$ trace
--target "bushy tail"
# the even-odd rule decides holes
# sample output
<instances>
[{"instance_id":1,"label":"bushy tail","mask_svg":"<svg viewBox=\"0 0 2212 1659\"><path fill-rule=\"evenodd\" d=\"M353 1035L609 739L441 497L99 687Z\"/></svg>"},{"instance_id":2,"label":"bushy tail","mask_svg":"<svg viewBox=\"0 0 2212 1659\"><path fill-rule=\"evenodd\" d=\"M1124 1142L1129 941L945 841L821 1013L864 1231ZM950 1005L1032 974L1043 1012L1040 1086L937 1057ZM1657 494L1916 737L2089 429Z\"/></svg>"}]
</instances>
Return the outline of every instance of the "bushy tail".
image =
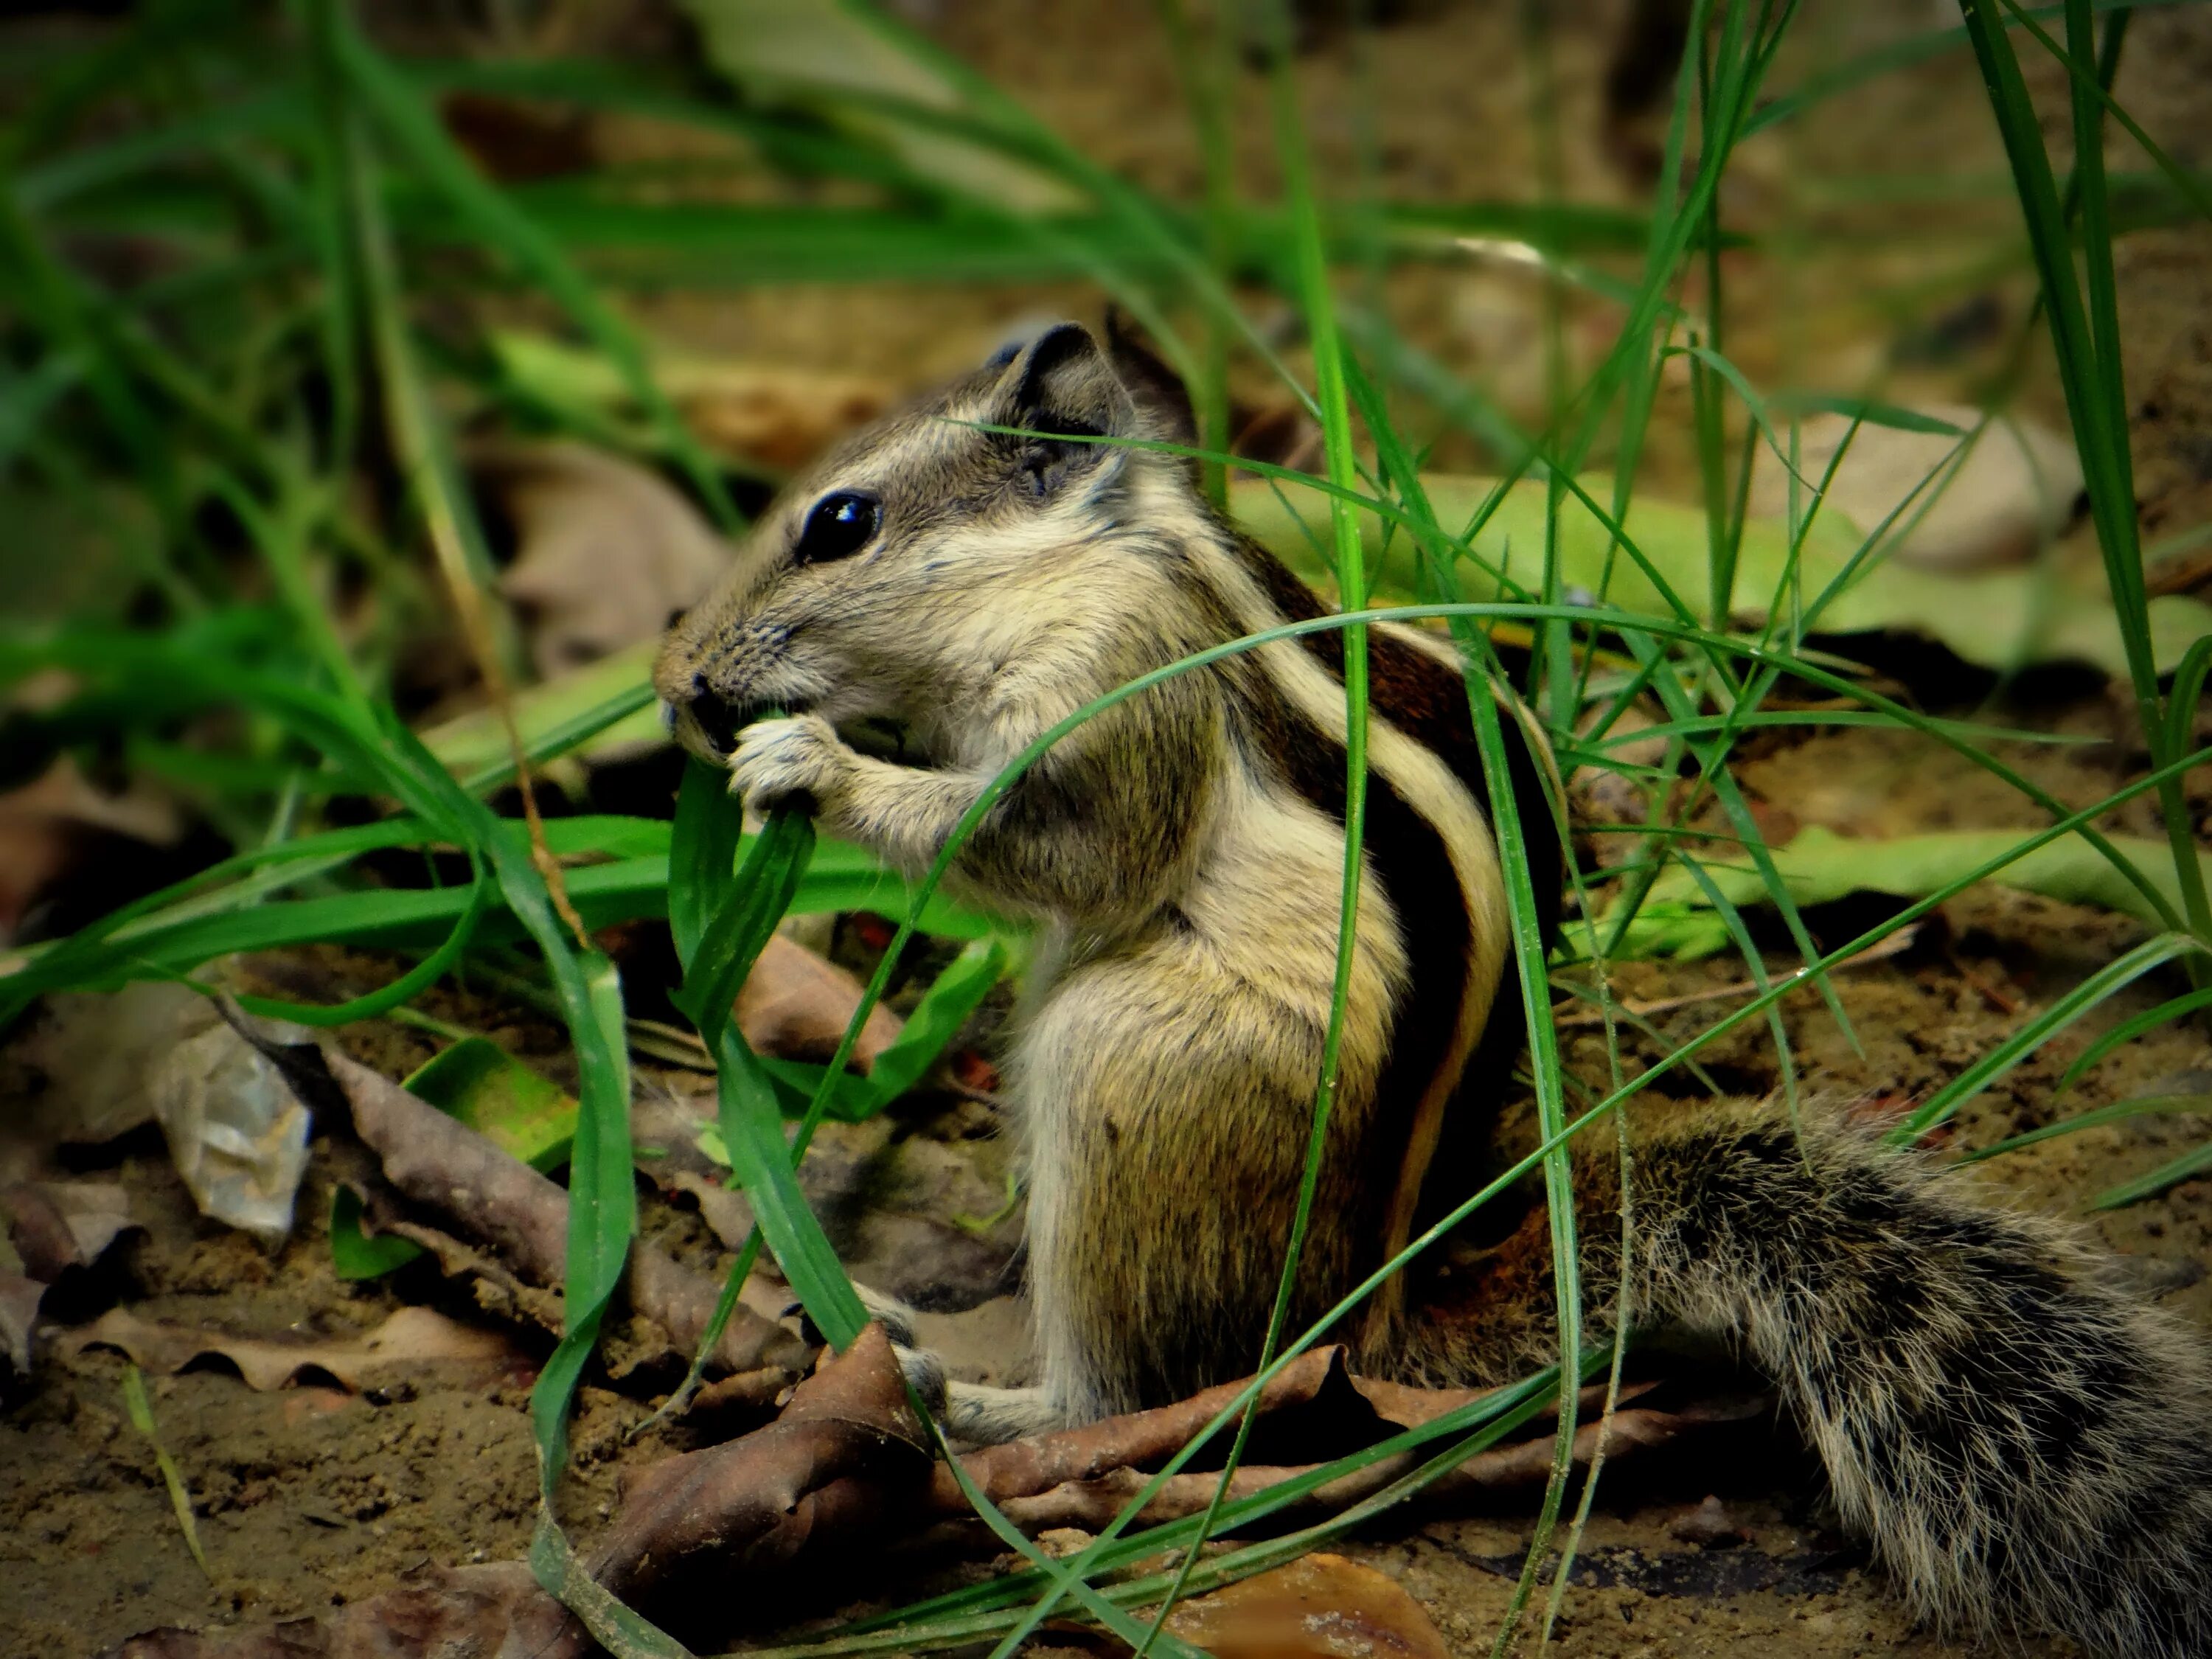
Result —
<instances>
[{"instance_id":1,"label":"bushy tail","mask_svg":"<svg viewBox=\"0 0 2212 1659\"><path fill-rule=\"evenodd\" d=\"M1636 1149L1630 1302L1639 1324L1666 1318L1733 1342L1776 1382L1824 1461L1844 1520L1868 1537L1919 1612L1951 1628L2059 1632L2112 1659L2199 1659L2212 1653L2212 1378L2201 1339L2118 1288L2111 1265L2060 1224L1995 1208L1962 1183L1832 1115L1798 1127L1777 1110L1713 1112L1644 1138ZM1604 1163L1590 1162L1585 1227L1601 1280L1612 1264Z\"/></svg>"}]
</instances>

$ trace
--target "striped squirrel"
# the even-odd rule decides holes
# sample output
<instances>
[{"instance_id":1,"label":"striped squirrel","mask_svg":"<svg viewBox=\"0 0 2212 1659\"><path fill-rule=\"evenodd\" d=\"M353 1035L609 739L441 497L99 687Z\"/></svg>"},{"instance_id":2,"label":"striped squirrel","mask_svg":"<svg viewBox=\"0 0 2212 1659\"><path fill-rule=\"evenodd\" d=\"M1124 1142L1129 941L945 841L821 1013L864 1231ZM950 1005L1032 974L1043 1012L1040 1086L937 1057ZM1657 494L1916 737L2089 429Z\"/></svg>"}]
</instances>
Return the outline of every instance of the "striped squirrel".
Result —
<instances>
[{"instance_id":1,"label":"striped squirrel","mask_svg":"<svg viewBox=\"0 0 2212 1659\"><path fill-rule=\"evenodd\" d=\"M945 1391L953 1431L986 1440L1166 1401L1250 1371L1273 1301L1298 1189L1330 1002L1341 880L1346 726L1340 633L1278 641L1165 681L1077 728L1012 786L960 851L949 877L972 900L1042 925L1006 1076L1026 1166L1036 1387ZM1631 1164L1635 1231L1625 1302L1639 1326L1670 1322L1731 1343L1770 1376L1823 1461L1844 1520L1868 1536L1918 1612L1954 1629L2063 1631L2100 1656L2212 1654L2212 1373L2199 1339L2118 1289L2108 1264L2057 1224L2006 1211L1835 1113L1734 1105L1638 1122ZM825 830L918 872L1004 763L1048 727L1108 690L1194 652L1325 609L1285 568L1213 511L1184 459L1082 436L1191 442L1190 406L1170 371L1133 342L1060 324L837 447L760 520L720 588L671 629L654 677L674 731L694 753L726 762L749 805L802 802ZM1338 1090L1291 1322L1302 1328L1433 1215L1472 1190L1469 1127L1486 1132L1519 1037L1501 876L1465 687L1451 650L1415 629L1370 630L1373 716L1364 862ZM1540 1224L1458 1273L1417 1264L1371 1303L1350 1340L1362 1370L1431 1383L1492 1384L1555 1357L1547 1251ZM1609 1310L1620 1287L1620 1162L1611 1148L1575 1161L1586 1303ZM1559 890L1540 744L1522 744L1514 775L1540 894ZM902 723L920 765L863 756L836 729L867 717Z\"/></svg>"}]
</instances>

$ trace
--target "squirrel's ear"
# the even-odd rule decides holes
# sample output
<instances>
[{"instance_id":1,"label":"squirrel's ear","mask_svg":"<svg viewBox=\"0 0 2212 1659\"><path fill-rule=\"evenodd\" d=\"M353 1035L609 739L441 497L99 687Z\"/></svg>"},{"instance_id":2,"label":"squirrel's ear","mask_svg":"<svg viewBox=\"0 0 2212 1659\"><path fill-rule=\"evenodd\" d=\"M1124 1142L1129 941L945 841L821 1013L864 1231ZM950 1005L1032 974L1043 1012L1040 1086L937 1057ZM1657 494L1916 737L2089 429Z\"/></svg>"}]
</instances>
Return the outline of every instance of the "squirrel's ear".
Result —
<instances>
[{"instance_id":1,"label":"squirrel's ear","mask_svg":"<svg viewBox=\"0 0 2212 1659\"><path fill-rule=\"evenodd\" d=\"M1151 429L1143 434L1158 441L1189 447L1197 443L1198 428L1191 398L1182 380L1132 329L1127 318L1118 307L1109 307L1105 318L1107 350L1113 368Z\"/></svg>"},{"instance_id":2,"label":"squirrel's ear","mask_svg":"<svg viewBox=\"0 0 2212 1659\"><path fill-rule=\"evenodd\" d=\"M1095 336L1079 323L1059 323L1047 329L1016 354L1007 380L1006 404L1014 418L1008 422L1042 432L1071 434L1079 436L1130 436L1134 407Z\"/></svg>"},{"instance_id":3,"label":"squirrel's ear","mask_svg":"<svg viewBox=\"0 0 2212 1659\"><path fill-rule=\"evenodd\" d=\"M1111 459L1115 447L1081 440L1139 436L1136 404L1116 375L1097 339L1082 325L1063 322L1049 328L1015 352L1001 380L997 422L1047 434L1065 434L1073 441L1054 441L1050 436L1031 440L1026 465L1040 493Z\"/></svg>"}]
</instances>

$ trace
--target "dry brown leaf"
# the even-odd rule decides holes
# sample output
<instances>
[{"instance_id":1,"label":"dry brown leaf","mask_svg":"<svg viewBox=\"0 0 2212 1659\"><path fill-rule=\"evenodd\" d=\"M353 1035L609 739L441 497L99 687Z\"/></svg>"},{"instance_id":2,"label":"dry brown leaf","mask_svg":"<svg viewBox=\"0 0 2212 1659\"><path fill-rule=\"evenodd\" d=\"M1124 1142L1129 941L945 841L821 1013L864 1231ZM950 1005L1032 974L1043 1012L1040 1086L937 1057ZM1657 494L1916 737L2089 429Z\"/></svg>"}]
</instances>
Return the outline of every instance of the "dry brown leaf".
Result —
<instances>
[{"instance_id":1,"label":"dry brown leaf","mask_svg":"<svg viewBox=\"0 0 2212 1659\"><path fill-rule=\"evenodd\" d=\"M28 1376L31 1362L31 1342L42 1297L48 1285L14 1270L0 1261L0 1355L4 1355L18 1377ZM0 1257L8 1254L3 1245L0 1245Z\"/></svg>"},{"instance_id":2,"label":"dry brown leaf","mask_svg":"<svg viewBox=\"0 0 2212 1659\"><path fill-rule=\"evenodd\" d=\"M465 1233L470 1245L527 1284L554 1287L562 1281L568 1224L568 1196L557 1184L386 1078L335 1051L269 1044L262 1051L281 1066L330 1127L346 1122L377 1163L381 1182L447 1226ZM689 1352L702 1338L720 1297L718 1278L680 1263L650 1241L638 1240L629 1252L623 1288L632 1308L659 1323L678 1346ZM741 1307L726 1326L714 1358L734 1374L794 1365L805 1351L794 1334L750 1307ZM432 1238L397 1226L390 1230L430 1245Z\"/></svg>"},{"instance_id":3,"label":"dry brown leaf","mask_svg":"<svg viewBox=\"0 0 2212 1659\"><path fill-rule=\"evenodd\" d=\"M131 1225L127 1194L120 1186L95 1182L19 1182L0 1188L0 1350L19 1378L29 1375L38 1316L46 1290L70 1267L91 1266L120 1232Z\"/></svg>"},{"instance_id":4,"label":"dry brown leaf","mask_svg":"<svg viewBox=\"0 0 2212 1659\"><path fill-rule=\"evenodd\" d=\"M741 1030L755 1049L799 1060L827 1062L833 1055L865 988L854 975L793 940L779 933L772 934L738 994L733 1012ZM878 1003L865 1024L852 1059L861 1072L871 1070L874 1059L902 1033L902 1020Z\"/></svg>"},{"instance_id":5,"label":"dry brown leaf","mask_svg":"<svg viewBox=\"0 0 2212 1659\"><path fill-rule=\"evenodd\" d=\"M265 1392L283 1387L305 1370L320 1371L355 1391L388 1377L434 1367L457 1367L487 1381L527 1372L529 1361L502 1334L465 1326L426 1308L402 1308L370 1333L343 1340L283 1340L244 1337L144 1319L126 1309L112 1309L93 1324L66 1334L63 1346L72 1354L95 1345L120 1349L148 1372L173 1375L196 1359L211 1354L231 1360L251 1388Z\"/></svg>"},{"instance_id":6,"label":"dry brown leaf","mask_svg":"<svg viewBox=\"0 0 2212 1659\"><path fill-rule=\"evenodd\" d=\"M976 1519L961 1485L938 1466L911 1411L896 1354L881 1327L870 1326L843 1355L827 1354L775 1421L733 1440L662 1461L626 1481L619 1510L599 1538L588 1570L598 1583L684 1638L724 1633L733 1605L762 1613L802 1569L875 1557L887 1547L997 1552L1004 1544ZM411 1574L404 1586L315 1623L220 1640L151 1633L130 1659L277 1659L277 1656L422 1652L416 1632L454 1632L453 1650L531 1653L538 1659L579 1659L590 1644L516 1565ZM1334 1558L1320 1557L1188 1604L1170 1627L1225 1658L1439 1656L1445 1650L1420 1609L1387 1577ZM1072 1525L1094 1534L1147 1477L1123 1459L1156 1460L1182 1445L1239 1386L1229 1385L1176 1405L963 1455L967 1473L1022 1529L1035 1534ZM1425 1421L1468 1395L1362 1382L1346 1373L1340 1348L1304 1354L1262 1389L1258 1431L1324 1455L1346 1438L1365 1444L1401 1417ZM1540 1486L1553 1451L1544 1437L1480 1453L1444 1485L1456 1491ZM1323 1489L1287 1515L1333 1512L1405 1474L1425 1452L1392 1457ZM1627 1411L1612 1419L1614 1450L1662 1443L1680 1427L1716 1416ZM1147 1516L1194 1513L1212 1498L1218 1475L1178 1474ZM1240 1469L1231 1497L1249 1496L1300 1473L1296 1466ZM1601 1429L1590 1423L1577 1437L1577 1459L1587 1462ZM288 1630L297 1632L297 1650L270 1644Z\"/></svg>"},{"instance_id":7,"label":"dry brown leaf","mask_svg":"<svg viewBox=\"0 0 2212 1659\"><path fill-rule=\"evenodd\" d=\"M12 939L34 903L96 850L102 838L114 836L161 847L173 844L183 833L183 822L174 802L151 786L139 782L120 795L103 793L85 778L73 759L64 755L32 782L0 794L0 945Z\"/></svg>"},{"instance_id":8,"label":"dry brown leaf","mask_svg":"<svg viewBox=\"0 0 2212 1659\"><path fill-rule=\"evenodd\" d=\"M1333 1553L1317 1553L1176 1606L1166 1620L1169 1632L1222 1659L1446 1659L1449 1651L1429 1615L1400 1583L1381 1572Z\"/></svg>"},{"instance_id":9,"label":"dry brown leaf","mask_svg":"<svg viewBox=\"0 0 2212 1659\"><path fill-rule=\"evenodd\" d=\"M153 1120L157 1110L151 1084L159 1061L179 1044L219 1022L220 1016L208 999L179 984L146 981L112 993L59 993L46 997L36 1024L15 1046L15 1053L42 1079L42 1085L13 1123L27 1146L27 1164L8 1171L17 1176L35 1170L55 1145L103 1145Z\"/></svg>"},{"instance_id":10,"label":"dry brown leaf","mask_svg":"<svg viewBox=\"0 0 2212 1659\"><path fill-rule=\"evenodd\" d=\"M681 380L674 394L688 423L710 447L787 471L804 465L836 438L883 414L894 400L888 383L872 378L741 362L701 364Z\"/></svg>"},{"instance_id":11,"label":"dry brown leaf","mask_svg":"<svg viewBox=\"0 0 2212 1659\"><path fill-rule=\"evenodd\" d=\"M725 1594L733 1573L772 1571L804 1553L867 1547L883 1534L908 1527L923 1511L932 1492L932 1451L911 1407L893 1350L881 1327L871 1325L843 1355L828 1355L820 1369L801 1383L776 1421L736 1440L665 1460L629 1483L622 1506L593 1554L592 1577L625 1600L643 1600L665 1614L670 1602Z\"/></svg>"},{"instance_id":12,"label":"dry brown leaf","mask_svg":"<svg viewBox=\"0 0 2212 1659\"><path fill-rule=\"evenodd\" d=\"M127 1191L118 1184L87 1182L24 1182L0 1188L0 1218L5 1220L8 1237L28 1276L51 1283L69 1267L90 1266L122 1231L132 1225Z\"/></svg>"},{"instance_id":13,"label":"dry brown leaf","mask_svg":"<svg viewBox=\"0 0 2212 1659\"><path fill-rule=\"evenodd\" d=\"M661 633L672 614L696 603L728 565L732 550L672 486L643 466L574 441L538 444L500 443L477 447L469 457L474 483L500 502L513 528L517 553L500 586L526 615L534 666L546 678Z\"/></svg>"}]
</instances>

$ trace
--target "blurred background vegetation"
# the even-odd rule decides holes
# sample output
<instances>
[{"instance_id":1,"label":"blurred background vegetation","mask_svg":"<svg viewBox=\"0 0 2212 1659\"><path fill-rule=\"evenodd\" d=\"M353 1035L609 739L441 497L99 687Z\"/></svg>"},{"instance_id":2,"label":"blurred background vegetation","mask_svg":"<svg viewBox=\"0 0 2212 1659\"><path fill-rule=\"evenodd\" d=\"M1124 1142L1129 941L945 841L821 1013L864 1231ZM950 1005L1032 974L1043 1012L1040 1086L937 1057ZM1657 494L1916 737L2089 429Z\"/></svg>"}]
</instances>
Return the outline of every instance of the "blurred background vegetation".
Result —
<instances>
[{"instance_id":1,"label":"blurred background vegetation","mask_svg":"<svg viewBox=\"0 0 2212 1659\"><path fill-rule=\"evenodd\" d=\"M466 1036L436 988L459 981L557 1021L568 1052L544 1060L580 1102L577 1191L602 1231L570 1266L570 1337L540 1389L548 1486L561 1468L559 1425L629 1232L629 1061L712 1050L675 1026L688 964L740 850L671 820L682 765L661 743L642 673L665 617L698 599L776 483L829 441L1044 319L1122 307L1190 382L1212 489L1317 584L1383 605L1457 600L1473 672L1510 678L1549 729L1570 787L1547 823L1577 854L1569 927L1533 999L1528 1108L1546 1133L1680 1074L1795 1093L1808 1036L1782 1002L1826 1009L1810 1070L1906 1097L1905 1133L1931 1133L2024 1065L2052 1085L1978 1136L1981 1153L2093 1111L2174 1119L2171 1145L2081 1198L2137 1203L2204 1170L2205 1082L2166 1063L2209 1008L2203 692L2212 630L2212 340L2207 331L2212 29L2197 7L1613 0L1109 5L860 0L157 0L14 9L0 47L0 1021L56 993L182 976L305 1023ZM844 848L786 849L794 913L880 918L862 964L918 1015L909 1049L871 1091L820 1066L784 1066L776 1097L803 1122L876 1113L932 1068L1021 947ZM2090 916L2083 958L1990 1004L1964 1048L1936 1041L1897 1004L1850 1012L1830 967L1934 950L1921 922L1992 884ZM799 1231L767 1240L826 1333L849 1321L842 1273L800 1202ZM2151 1056L2076 1103L2057 1097L2123 1050Z\"/></svg>"}]
</instances>

